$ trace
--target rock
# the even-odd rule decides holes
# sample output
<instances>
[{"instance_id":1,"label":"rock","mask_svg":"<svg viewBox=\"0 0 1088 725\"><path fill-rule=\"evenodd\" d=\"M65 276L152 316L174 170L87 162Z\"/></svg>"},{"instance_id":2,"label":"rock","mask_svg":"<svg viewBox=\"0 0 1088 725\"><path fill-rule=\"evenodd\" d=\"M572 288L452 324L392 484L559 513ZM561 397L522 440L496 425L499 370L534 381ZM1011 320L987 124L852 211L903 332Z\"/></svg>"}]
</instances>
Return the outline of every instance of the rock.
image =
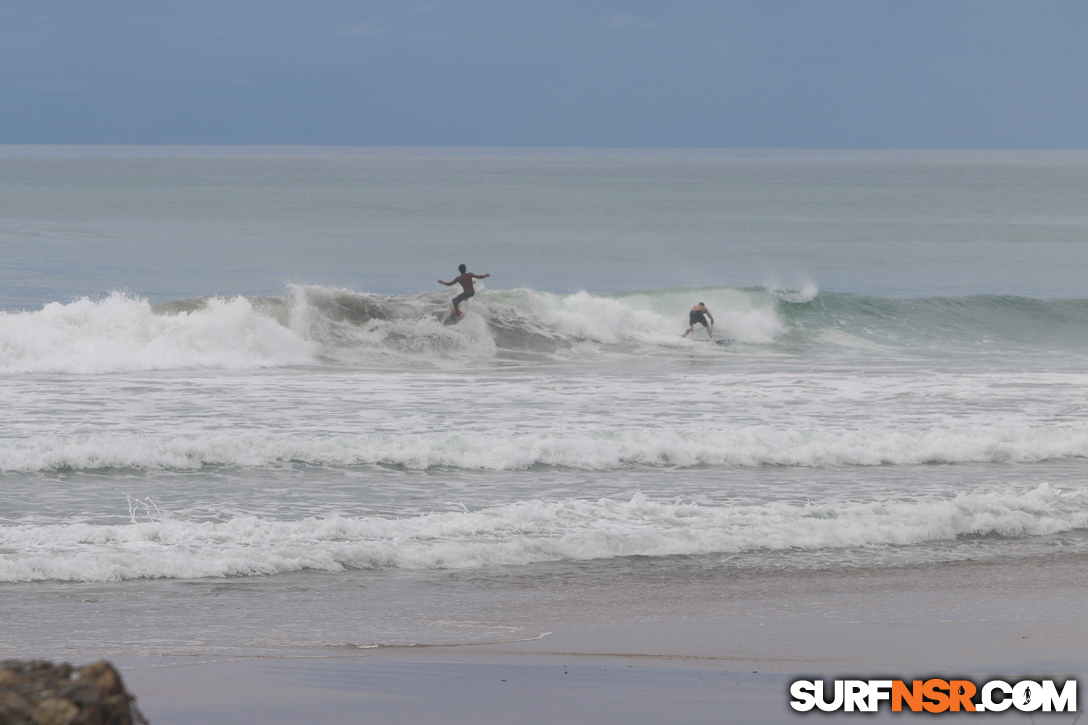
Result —
<instances>
[{"instance_id":1,"label":"rock","mask_svg":"<svg viewBox=\"0 0 1088 725\"><path fill-rule=\"evenodd\" d=\"M59 697L47 697L36 702L32 714L33 721L39 725L68 725L73 722L80 713L80 709L68 701Z\"/></svg>"},{"instance_id":2,"label":"rock","mask_svg":"<svg viewBox=\"0 0 1088 725\"><path fill-rule=\"evenodd\" d=\"M8 660L0 662L0 725L147 725L148 722L134 705L135 698L125 690L121 677L114 667L105 660L88 665L77 670L67 663L57 664L41 660L29 661Z\"/></svg>"}]
</instances>

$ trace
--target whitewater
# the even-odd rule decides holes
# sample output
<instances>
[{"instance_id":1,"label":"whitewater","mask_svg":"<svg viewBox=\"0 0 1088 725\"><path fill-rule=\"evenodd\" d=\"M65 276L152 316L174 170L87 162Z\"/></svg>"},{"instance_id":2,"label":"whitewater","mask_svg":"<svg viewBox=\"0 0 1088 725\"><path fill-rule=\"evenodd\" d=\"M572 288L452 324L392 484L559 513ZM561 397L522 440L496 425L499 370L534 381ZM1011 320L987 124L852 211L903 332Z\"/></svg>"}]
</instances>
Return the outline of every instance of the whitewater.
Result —
<instances>
[{"instance_id":1,"label":"whitewater","mask_svg":"<svg viewBox=\"0 0 1088 725\"><path fill-rule=\"evenodd\" d=\"M261 608L261 622L287 620L325 594L349 609L350 592L366 590L373 616L326 609L320 632L228 630L214 646L170 638L172 653L302 652L330 645L490 641L531 635L557 612L531 594L562 571L571 585L600 591L641 575L683 586L705 578L957 565L970 566L1088 557L1088 297L1083 288L1088 159L1050 155L554 154L420 152L55 149L8 155L0 169L4 290L0 303L0 589L24 619L20 643L53 646L32 611L71 617L55 597L150 597L141 616L153 627L173 595L222 597L223 607ZM444 325L452 292L434 283L461 263L490 274L456 325ZM684 339L688 310L699 301L715 315L714 340L701 329ZM444 608L446 587L468 591L487 616ZM1048 179L1049 196L1034 193L1039 175ZM194 609L191 627L213 626ZM414 606L411 623L395 613Z\"/></svg>"}]
</instances>

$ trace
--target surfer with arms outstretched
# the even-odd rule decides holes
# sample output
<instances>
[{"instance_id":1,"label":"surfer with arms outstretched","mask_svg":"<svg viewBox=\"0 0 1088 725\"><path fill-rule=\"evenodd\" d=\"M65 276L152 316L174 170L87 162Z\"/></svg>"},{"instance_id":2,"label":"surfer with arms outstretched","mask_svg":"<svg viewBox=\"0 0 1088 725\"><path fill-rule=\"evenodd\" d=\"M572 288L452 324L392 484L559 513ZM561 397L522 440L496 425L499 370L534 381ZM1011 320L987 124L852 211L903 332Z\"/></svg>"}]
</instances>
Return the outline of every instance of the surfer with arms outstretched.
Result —
<instances>
[{"instance_id":1,"label":"surfer with arms outstretched","mask_svg":"<svg viewBox=\"0 0 1088 725\"><path fill-rule=\"evenodd\" d=\"M460 303L474 296L475 293L473 280L487 278L491 275L488 273L481 275L469 272L465 264L462 264L458 267L460 274L451 281L438 280L438 283L447 286L452 286L456 284L461 284L463 292L454 297L452 301L452 313L455 317L459 317L463 314L459 308Z\"/></svg>"},{"instance_id":2,"label":"surfer with arms outstretched","mask_svg":"<svg viewBox=\"0 0 1088 725\"><path fill-rule=\"evenodd\" d=\"M713 340L712 329L714 322L713 316L703 302L699 302L689 311L689 327L684 334L683 332L682 339L692 333L696 324L702 324L707 331L709 337ZM706 321L709 316L709 323Z\"/></svg>"}]
</instances>

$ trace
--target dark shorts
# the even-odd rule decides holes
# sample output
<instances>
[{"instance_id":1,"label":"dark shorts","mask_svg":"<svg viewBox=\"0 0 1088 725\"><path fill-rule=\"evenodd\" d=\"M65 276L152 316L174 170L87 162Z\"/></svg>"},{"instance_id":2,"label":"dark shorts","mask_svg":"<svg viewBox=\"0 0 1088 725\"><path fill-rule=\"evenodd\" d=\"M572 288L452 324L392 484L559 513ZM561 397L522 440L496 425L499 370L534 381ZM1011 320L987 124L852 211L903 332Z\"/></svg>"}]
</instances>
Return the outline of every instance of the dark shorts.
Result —
<instances>
[{"instance_id":1,"label":"dark shorts","mask_svg":"<svg viewBox=\"0 0 1088 725\"><path fill-rule=\"evenodd\" d=\"M701 324L705 327L709 328L708 322L703 312L694 310L689 312L689 326L692 327L696 324Z\"/></svg>"},{"instance_id":2,"label":"dark shorts","mask_svg":"<svg viewBox=\"0 0 1088 725\"><path fill-rule=\"evenodd\" d=\"M453 306L458 306L462 302L474 296L474 293L463 292L455 297L452 302Z\"/></svg>"}]
</instances>

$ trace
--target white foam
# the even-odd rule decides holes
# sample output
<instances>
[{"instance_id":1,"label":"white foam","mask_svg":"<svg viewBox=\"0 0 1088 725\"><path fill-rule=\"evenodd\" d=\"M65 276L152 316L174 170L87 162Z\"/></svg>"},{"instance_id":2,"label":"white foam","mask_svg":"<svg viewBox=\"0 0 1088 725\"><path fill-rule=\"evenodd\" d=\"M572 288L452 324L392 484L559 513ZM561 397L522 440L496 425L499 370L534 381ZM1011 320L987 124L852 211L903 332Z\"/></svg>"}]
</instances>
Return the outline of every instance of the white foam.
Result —
<instances>
[{"instance_id":1,"label":"white foam","mask_svg":"<svg viewBox=\"0 0 1088 725\"><path fill-rule=\"evenodd\" d=\"M441 324L449 296L445 291L394 297L316 286L290 286L287 295L257 308L246 297L202 299L193 310L162 313L142 299L116 292L98 300L83 298L66 304L53 302L36 311L0 313L0 372L98 373L166 369L249 369L329 362L399 365L407 362L438 366L473 360L492 361L501 352L492 326L504 329L515 353L533 352L532 335L558 342L564 357L594 358L604 353L638 355L650 350L677 346L694 296L703 296L714 311L719 336L752 343L770 343L785 331L771 296L730 289L652 292L642 295L600 296L580 292L563 296L530 290L489 291L481 285L466 317L453 328Z\"/></svg>"},{"instance_id":2,"label":"white foam","mask_svg":"<svg viewBox=\"0 0 1088 725\"><path fill-rule=\"evenodd\" d=\"M313 362L317 347L268 317L255 312L250 302L242 297L208 300L202 309L174 314L156 314L146 300L115 293L98 301L85 298L66 304L54 302L32 312L0 313L0 372L48 372L93 373L144 370L202 368L239 369L305 364Z\"/></svg>"},{"instance_id":3,"label":"white foam","mask_svg":"<svg viewBox=\"0 0 1088 725\"><path fill-rule=\"evenodd\" d=\"M589 470L607 470L633 466L750 466L775 465L800 467L906 465L938 463L1026 463L1088 457L1088 424L1072 424L1056 427L899 430L895 429L842 430L756 426L722 429L600 430L510 433L463 430L444 432L309 435L250 432L162 435L155 434L89 433L78 435L40 435L0 438L0 471L35 471L114 468L153 469L195 469L206 465L263 466L292 461L317 465L399 465L415 469L442 467L483 470L522 470L539 464Z\"/></svg>"},{"instance_id":4,"label":"white foam","mask_svg":"<svg viewBox=\"0 0 1088 725\"><path fill-rule=\"evenodd\" d=\"M528 336L537 336L561 343L565 352L593 358L603 352L641 354L652 348L675 347L687 324L688 312L696 296L703 296L714 309L720 337L759 343L774 341L784 330L771 296L727 288L692 291L662 291L601 297L584 291L563 295L526 289L488 290L481 284L465 318L454 328L444 327L437 321L448 304L448 293L436 293L392 298L313 286L292 288L291 327L304 336L322 343L326 354L338 357L345 355L409 355L433 361L453 357L493 358L500 351L491 327ZM329 300L341 294L381 310L381 319L343 320L327 317L321 310L330 308ZM521 337L511 343L521 352Z\"/></svg>"},{"instance_id":5,"label":"white foam","mask_svg":"<svg viewBox=\"0 0 1088 725\"><path fill-rule=\"evenodd\" d=\"M534 500L472 511L435 513L405 518L361 517L310 518L291 522L240 515L224 522L173 520L168 514L160 520L108 525L79 521L48 524L24 523L0 527L0 581L114 581L138 578L185 578L264 575L309 569L334 571L351 568L443 569L634 556L692 555L749 551L907 545L950 540L966 535L1036 536L1088 527L1088 491L1059 492L1045 484L1028 491L977 492L926 502L884 501L838 505L705 506L692 503L661 503L637 493L627 502L608 499L549 502Z\"/></svg>"},{"instance_id":6,"label":"white foam","mask_svg":"<svg viewBox=\"0 0 1088 725\"><path fill-rule=\"evenodd\" d=\"M741 342L763 344L773 342L787 330L776 310L775 296L761 292L722 287L716 288L667 290L626 294L613 298L591 298L595 300L617 300L630 316L632 310L639 315L649 314L644 318L646 330L655 344L675 341L673 336L687 328L689 310L698 302L704 302L713 315L716 337L732 339ZM616 322L620 325L627 325L622 314Z\"/></svg>"}]
</instances>

